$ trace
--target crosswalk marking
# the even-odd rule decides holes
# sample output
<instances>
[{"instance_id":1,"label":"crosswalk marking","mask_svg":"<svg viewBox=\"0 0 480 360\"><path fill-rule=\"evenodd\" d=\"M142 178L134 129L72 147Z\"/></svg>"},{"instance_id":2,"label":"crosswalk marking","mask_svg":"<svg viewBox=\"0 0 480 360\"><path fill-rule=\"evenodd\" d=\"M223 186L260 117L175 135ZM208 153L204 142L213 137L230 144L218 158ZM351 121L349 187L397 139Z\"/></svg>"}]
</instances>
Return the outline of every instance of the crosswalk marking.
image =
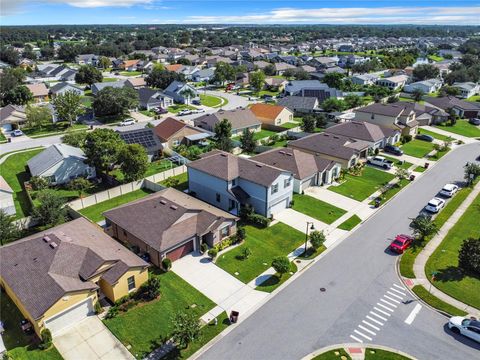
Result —
<instances>
[{"instance_id":1,"label":"crosswalk marking","mask_svg":"<svg viewBox=\"0 0 480 360\"><path fill-rule=\"evenodd\" d=\"M387 291L387 293L391 296L395 297L401 300L404 298L396 294L391 292L392 291Z\"/></svg>"},{"instance_id":2,"label":"crosswalk marking","mask_svg":"<svg viewBox=\"0 0 480 360\"><path fill-rule=\"evenodd\" d=\"M400 286L396 284L393 284L393 286L399 289L404 290L405 290L404 287Z\"/></svg>"},{"instance_id":3,"label":"crosswalk marking","mask_svg":"<svg viewBox=\"0 0 480 360\"><path fill-rule=\"evenodd\" d=\"M373 335L376 335L376 333L370 330L362 325L358 325L359 328Z\"/></svg>"},{"instance_id":4,"label":"crosswalk marking","mask_svg":"<svg viewBox=\"0 0 480 360\"><path fill-rule=\"evenodd\" d=\"M380 328L376 326L371 324L368 322L364 320L362 320L362 324L363 323L378 331L380 331Z\"/></svg>"},{"instance_id":5,"label":"crosswalk marking","mask_svg":"<svg viewBox=\"0 0 480 360\"><path fill-rule=\"evenodd\" d=\"M358 338L353 335L350 335L351 338L360 343L364 343L362 342L364 341Z\"/></svg>"},{"instance_id":6,"label":"crosswalk marking","mask_svg":"<svg viewBox=\"0 0 480 360\"><path fill-rule=\"evenodd\" d=\"M409 325L411 325L413 322L415 318L420 311L422 307L420 304L416 304L415 308L412 311L404 322Z\"/></svg>"},{"instance_id":7,"label":"crosswalk marking","mask_svg":"<svg viewBox=\"0 0 480 360\"><path fill-rule=\"evenodd\" d=\"M400 291L399 290L392 287L391 286L390 290L394 291L404 296L406 296L406 294L404 292Z\"/></svg>"},{"instance_id":8,"label":"crosswalk marking","mask_svg":"<svg viewBox=\"0 0 480 360\"><path fill-rule=\"evenodd\" d=\"M393 312L395 311L391 309L380 303L377 303L377 305L382 307L383 308L384 308L389 311L392 312Z\"/></svg>"},{"instance_id":9,"label":"crosswalk marking","mask_svg":"<svg viewBox=\"0 0 480 360\"><path fill-rule=\"evenodd\" d=\"M387 304L392 307L395 308L398 306L394 304L382 298L381 297L380 301L386 304Z\"/></svg>"},{"instance_id":10,"label":"crosswalk marking","mask_svg":"<svg viewBox=\"0 0 480 360\"><path fill-rule=\"evenodd\" d=\"M372 321L382 326L385 324L375 319L368 315L365 317ZM387 321L387 319L382 317L378 315L375 315L378 317L384 320L385 321ZM371 311L369 312L373 314L375 314L371 312Z\"/></svg>"},{"instance_id":11,"label":"crosswalk marking","mask_svg":"<svg viewBox=\"0 0 480 360\"><path fill-rule=\"evenodd\" d=\"M366 335L355 329L354 332L359 335L365 338L370 341L372 341L372 338Z\"/></svg>"},{"instance_id":12,"label":"crosswalk marking","mask_svg":"<svg viewBox=\"0 0 480 360\"><path fill-rule=\"evenodd\" d=\"M376 307L373 308L377 311L378 311L383 314L390 317L390 314L386 312L385 311L380 309ZM384 319L385 321L388 319Z\"/></svg>"},{"instance_id":13,"label":"crosswalk marking","mask_svg":"<svg viewBox=\"0 0 480 360\"><path fill-rule=\"evenodd\" d=\"M387 295L384 295L384 299L385 298L398 304L400 304L400 301L397 300Z\"/></svg>"}]
</instances>

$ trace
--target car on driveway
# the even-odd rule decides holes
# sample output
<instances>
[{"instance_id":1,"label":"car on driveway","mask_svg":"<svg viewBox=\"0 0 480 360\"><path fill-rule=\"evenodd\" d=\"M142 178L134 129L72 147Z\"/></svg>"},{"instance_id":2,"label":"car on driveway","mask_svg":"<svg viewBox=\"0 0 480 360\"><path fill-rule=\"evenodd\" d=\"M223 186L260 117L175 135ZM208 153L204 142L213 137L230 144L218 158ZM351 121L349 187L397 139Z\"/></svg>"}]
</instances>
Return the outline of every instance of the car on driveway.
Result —
<instances>
[{"instance_id":1,"label":"car on driveway","mask_svg":"<svg viewBox=\"0 0 480 360\"><path fill-rule=\"evenodd\" d=\"M473 119L469 119L469 123L475 125L480 125L480 118L471 118Z\"/></svg>"},{"instance_id":2,"label":"car on driveway","mask_svg":"<svg viewBox=\"0 0 480 360\"><path fill-rule=\"evenodd\" d=\"M129 126L135 124L135 120L133 119L127 119L123 120L123 121L119 123L119 126Z\"/></svg>"},{"instance_id":3,"label":"car on driveway","mask_svg":"<svg viewBox=\"0 0 480 360\"><path fill-rule=\"evenodd\" d=\"M437 213L443 208L445 204L445 200L437 197L434 197L434 198L430 200L425 208L426 211L433 213Z\"/></svg>"},{"instance_id":4,"label":"car on driveway","mask_svg":"<svg viewBox=\"0 0 480 360\"><path fill-rule=\"evenodd\" d=\"M192 110L184 109L186 110L182 110L177 113L178 117L179 116L189 115L192 114Z\"/></svg>"},{"instance_id":5,"label":"car on driveway","mask_svg":"<svg viewBox=\"0 0 480 360\"><path fill-rule=\"evenodd\" d=\"M399 156L403 155L403 149L402 151L399 147L392 145L388 144L384 146L384 152Z\"/></svg>"},{"instance_id":6,"label":"car on driveway","mask_svg":"<svg viewBox=\"0 0 480 360\"><path fill-rule=\"evenodd\" d=\"M440 195L447 197L452 197L459 189L459 187L457 185L453 184L446 184L442 189L440 192Z\"/></svg>"},{"instance_id":7,"label":"car on driveway","mask_svg":"<svg viewBox=\"0 0 480 360\"><path fill-rule=\"evenodd\" d=\"M384 168L384 169L388 170L392 168L393 167L393 163L392 161L385 158L385 157L380 156L376 156L367 159L367 164L373 165Z\"/></svg>"},{"instance_id":8,"label":"car on driveway","mask_svg":"<svg viewBox=\"0 0 480 360\"><path fill-rule=\"evenodd\" d=\"M429 142L433 142L434 141L434 137L431 136L426 134L417 134L416 137L416 139L425 141Z\"/></svg>"},{"instance_id":9,"label":"car on driveway","mask_svg":"<svg viewBox=\"0 0 480 360\"><path fill-rule=\"evenodd\" d=\"M390 250L399 254L401 254L411 245L414 240L413 236L402 234L396 236L389 246Z\"/></svg>"},{"instance_id":10,"label":"car on driveway","mask_svg":"<svg viewBox=\"0 0 480 360\"><path fill-rule=\"evenodd\" d=\"M156 114L161 115L159 114L164 114L168 113L168 110L164 109L165 108L157 107L159 108L155 108L154 111Z\"/></svg>"},{"instance_id":11,"label":"car on driveway","mask_svg":"<svg viewBox=\"0 0 480 360\"><path fill-rule=\"evenodd\" d=\"M24 135L24 134L21 130L17 129L15 130L13 130L11 134L11 136L16 137Z\"/></svg>"},{"instance_id":12,"label":"car on driveway","mask_svg":"<svg viewBox=\"0 0 480 360\"><path fill-rule=\"evenodd\" d=\"M193 114L201 113L205 113L205 109L201 108L193 110L192 111Z\"/></svg>"},{"instance_id":13,"label":"car on driveway","mask_svg":"<svg viewBox=\"0 0 480 360\"><path fill-rule=\"evenodd\" d=\"M455 316L450 318L448 325L452 332L463 335L477 342L480 342L480 321L474 318L466 318L459 316Z\"/></svg>"}]
</instances>

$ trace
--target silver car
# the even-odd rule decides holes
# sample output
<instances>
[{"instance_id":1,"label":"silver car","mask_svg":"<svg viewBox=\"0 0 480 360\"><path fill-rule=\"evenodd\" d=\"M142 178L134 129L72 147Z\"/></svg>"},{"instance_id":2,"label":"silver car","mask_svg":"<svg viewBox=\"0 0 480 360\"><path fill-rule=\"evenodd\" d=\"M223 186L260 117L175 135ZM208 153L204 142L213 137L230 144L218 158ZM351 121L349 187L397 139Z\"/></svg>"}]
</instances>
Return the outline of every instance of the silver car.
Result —
<instances>
[{"instance_id":1,"label":"silver car","mask_svg":"<svg viewBox=\"0 0 480 360\"><path fill-rule=\"evenodd\" d=\"M480 321L474 318L466 318L458 316L453 316L455 317L450 318L448 325L452 332L463 335L477 342L480 342Z\"/></svg>"}]
</instances>

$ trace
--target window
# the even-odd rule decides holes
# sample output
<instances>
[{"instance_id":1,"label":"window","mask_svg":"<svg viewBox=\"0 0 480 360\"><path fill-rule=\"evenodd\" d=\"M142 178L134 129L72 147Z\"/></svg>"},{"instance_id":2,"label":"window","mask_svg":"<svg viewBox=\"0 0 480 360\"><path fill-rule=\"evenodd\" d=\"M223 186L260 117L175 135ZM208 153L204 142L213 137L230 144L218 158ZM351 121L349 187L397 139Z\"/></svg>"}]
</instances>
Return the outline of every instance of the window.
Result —
<instances>
[{"instance_id":1,"label":"window","mask_svg":"<svg viewBox=\"0 0 480 360\"><path fill-rule=\"evenodd\" d=\"M271 188L271 194L274 194L278 192L278 184L273 184Z\"/></svg>"},{"instance_id":2,"label":"window","mask_svg":"<svg viewBox=\"0 0 480 360\"><path fill-rule=\"evenodd\" d=\"M235 186L236 184L236 179L233 179L232 182L232 186Z\"/></svg>"},{"instance_id":3,"label":"window","mask_svg":"<svg viewBox=\"0 0 480 360\"><path fill-rule=\"evenodd\" d=\"M172 143L174 147L175 146L177 146L181 143L180 142L178 139L174 139Z\"/></svg>"},{"instance_id":4,"label":"window","mask_svg":"<svg viewBox=\"0 0 480 360\"><path fill-rule=\"evenodd\" d=\"M281 123L281 118L277 118L276 123L278 125L282 124Z\"/></svg>"},{"instance_id":5,"label":"window","mask_svg":"<svg viewBox=\"0 0 480 360\"><path fill-rule=\"evenodd\" d=\"M375 114L372 113L371 115L371 119L374 119L375 118Z\"/></svg>"},{"instance_id":6,"label":"window","mask_svg":"<svg viewBox=\"0 0 480 360\"><path fill-rule=\"evenodd\" d=\"M135 280L134 276L132 276L127 279L128 289L128 291L131 291L135 289Z\"/></svg>"},{"instance_id":7,"label":"window","mask_svg":"<svg viewBox=\"0 0 480 360\"><path fill-rule=\"evenodd\" d=\"M221 201L221 197L219 193L216 193L216 201L219 202Z\"/></svg>"},{"instance_id":8,"label":"window","mask_svg":"<svg viewBox=\"0 0 480 360\"><path fill-rule=\"evenodd\" d=\"M222 238L224 238L228 236L229 234L229 226L226 226L220 230L221 239Z\"/></svg>"},{"instance_id":9,"label":"window","mask_svg":"<svg viewBox=\"0 0 480 360\"><path fill-rule=\"evenodd\" d=\"M289 179L285 179L284 183L284 187L287 188L290 186L291 182L291 178L287 178Z\"/></svg>"}]
</instances>

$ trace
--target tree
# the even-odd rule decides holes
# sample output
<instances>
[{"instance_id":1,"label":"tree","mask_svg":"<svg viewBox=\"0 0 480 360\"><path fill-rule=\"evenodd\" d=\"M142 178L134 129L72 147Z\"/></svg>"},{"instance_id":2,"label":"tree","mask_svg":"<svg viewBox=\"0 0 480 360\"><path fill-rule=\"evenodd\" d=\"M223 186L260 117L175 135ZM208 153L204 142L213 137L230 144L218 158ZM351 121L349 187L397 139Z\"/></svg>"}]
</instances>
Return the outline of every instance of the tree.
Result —
<instances>
[{"instance_id":1,"label":"tree","mask_svg":"<svg viewBox=\"0 0 480 360\"><path fill-rule=\"evenodd\" d=\"M92 186L91 185L90 181L85 178L79 177L69 182L68 187L72 190L77 191L80 198L82 198L83 193L88 189Z\"/></svg>"},{"instance_id":2,"label":"tree","mask_svg":"<svg viewBox=\"0 0 480 360\"><path fill-rule=\"evenodd\" d=\"M48 189L49 184L45 177L39 176L32 176L29 181L29 183L33 190L37 191L46 189L47 187Z\"/></svg>"},{"instance_id":3,"label":"tree","mask_svg":"<svg viewBox=\"0 0 480 360\"><path fill-rule=\"evenodd\" d=\"M102 56L99 61L99 64L102 69L106 69L110 67L112 64L111 60L108 57Z\"/></svg>"},{"instance_id":4,"label":"tree","mask_svg":"<svg viewBox=\"0 0 480 360\"><path fill-rule=\"evenodd\" d=\"M274 76L276 74L276 70L274 65L272 64L268 64L263 70L266 75L270 76Z\"/></svg>"},{"instance_id":5,"label":"tree","mask_svg":"<svg viewBox=\"0 0 480 360\"><path fill-rule=\"evenodd\" d=\"M252 252L250 248L249 247L245 247L244 249L243 247L242 254L242 260L246 260L247 259L251 256Z\"/></svg>"},{"instance_id":6,"label":"tree","mask_svg":"<svg viewBox=\"0 0 480 360\"><path fill-rule=\"evenodd\" d=\"M138 180L144 177L146 172L148 168L148 156L146 151L144 147L138 144L129 144L124 146L123 146L119 153L118 162L120 163L120 167L126 181L129 182L133 181Z\"/></svg>"},{"instance_id":7,"label":"tree","mask_svg":"<svg viewBox=\"0 0 480 360\"><path fill-rule=\"evenodd\" d=\"M15 216L7 214L4 209L0 209L0 245L4 245L19 238L21 235L21 231L19 227L15 222L16 219Z\"/></svg>"},{"instance_id":8,"label":"tree","mask_svg":"<svg viewBox=\"0 0 480 360\"><path fill-rule=\"evenodd\" d=\"M349 108L349 109L358 107L363 105L363 101L361 97L357 95L353 94L348 94L350 95L345 96L344 100L346 104L346 107Z\"/></svg>"},{"instance_id":9,"label":"tree","mask_svg":"<svg viewBox=\"0 0 480 360\"><path fill-rule=\"evenodd\" d=\"M195 97L195 91L189 87L186 87L182 90L181 90L179 94L186 98L186 104L189 104L191 99Z\"/></svg>"},{"instance_id":10,"label":"tree","mask_svg":"<svg viewBox=\"0 0 480 360\"><path fill-rule=\"evenodd\" d=\"M315 117L307 115L302 118L302 121L300 128L301 126L302 131L309 133L313 133L315 131L316 121Z\"/></svg>"},{"instance_id":11,"label":"tree","mask_svg":"<svg viewBox=\"0 0 480 360\"><path fill-rule=\"evenodd\" d=\"M13 66L17 65L19 61L19 54L14 48L10 47L2 47L0 50L0 60L5 62Z\"/></svg>"},{"instance_id":12,"label":"tree","mask_svg":"<svg viewBox=\"0 0 480 360\"><path fill-rule=\"evenodd\" d=\"M295 75L296 69L294 68L288 68L281 74L288 80L294 77Z\"/></svg>"},{"instance_id":13,"label":"tree","mask_svg":"<svg viewBox=\"0 0 480 360\"><path fill-rule=\"evenodd\" d=\"M459 267L466 271L470 271L480 275L480 239L469 238L463 242L458 255Z\"/></svg>"},{"instance_id":14,"label":"tree","mask_svg":"<svg viewBox=\"0 0 480 360\"><path fill-rule=\"evenodd\" d=\"M428 236L435 235L438 231L438 227L436 223L432 221L431 216L421 215L412 220L410 226L413 230L413 232L417 237L418 235L422 241Z\"/></svg>"},{"instance_id":15,"label":"tree","mask_svg":"<svg viewBox=\"0 0 480 360\"><path fill-rule=\"evenodd\" d=\"M437 78L439 75L439 69L433 65L429 64L420 64L413 69L413 77L418 81Z\"/></svg>"},{"instance_id":16,"label":"tree","mask_svg":"<svg viewBox=\"0 0 480 360\"><path fill-rule=\"evenodd\" d=\"M2 96L2 106L5 106L9 104L20 105L25 105L33 100L33 95L27 87L23 85L19 85L5 92Z\"/></svg>"},{"instance_id":17,"label":"tree","mask_svg":"<svg viewBox=\"0 0 480 360\"><path fill-rule=\"evenodd\" d=\"M415 89L412 94L412 98L413 98L415 102L419 102L423 99L424 93L421 89Z\"/></svg>"},{"instance_id":18,"label":"tree","mask_svg":"<svg viewBox=\"0 0 480 360\"><path fill-rule=\"evenodd\" d=\"M170 85L173 81L177 81L184 82L185 80L184 75L169 71L164 69L163 66L155 66L150 73L145 79L148 86L156 88L164 89Z\"/></svg>"},{"instance_id":19,"label":"tree","mask_svg":"<svg viewBox=\"0 0 480 360\"><path fill-rule=\"evenodd\" d=\"M72 132L67 132L67 134L62 137L62 143L75 147L81 148L83 149L85 144L85 140L87 135L87 132L79 131L70 131Z\"/></svg>"},{"instance_id":20,"label":"tree","mask_svg":"<svg viewBox=\"0 0 480 360\"><path fill-rule=\"evenodd\" d=\"M192 64L190 60L186 58L180 58L175 62L178 64L186 65L187 66L191 66Z\"/></svg>"},{"instance_id":21,"label":"tree","mask_svg":"<svg viewBox=\"0 0 480 360\"><path fill-rule=\"evenodd\" d=\"M139 102L138 92L134 89L129 87L120 88L106 87L98 92L93 103L93 108L96 116L123 116L128 115L129 110L138 106Z\"/></svg>"},{"instance_id":22,"label":"tree","mask_svg":"<svg viewBox=\"0 0 480 360\"><path fill-rule=\"evenodd\" d=\"M215 146L217 149L229 152L233 149L233 144L231 138L231 132L232 126L228 119L223 119L223 120L215 124L214 133L215 131Z\"/></svg>"},{"instance_id":23,"label":"tree","mask_svg":"<svg viewBox=\"0 0 480 360\"><path fill-rule=\"evenodd\" d=\"M40 48L40 52L42 59L47 60L53 59L55 54L55 51L53 47L49 45Z\"/></svg>"},{"instance_id":24,"label":"tree","mask_svg":"<svg viewBox=\"0 0 480 360\"><path fill-rule=\"evenodd\" d=\"M322 105L321 106L324 111L327 112L344 111L347 107L345 101L331 97L323 101Z\"/></svg>"},{"instance_id":25,"label":"tree","mask_svg":"<svg viewBox=\"0 0 480 360\"><path fill-rule=\"evenodd\" d=\"M84 65L86 66L81 66L75 76L75 81L76 83L91 85L98 82L102 82L103 78L101 71L95 67L91 65Z\"/></svg>"},{"instance_id":26,"label":"tree","mask_svg":"<svg viewBox=\"0 0 480 360\"><path fill-rule=\"evenodd\" d=\"M37 198L39 203L33 210L33 217L38 220L41 225L46 226L54 226L59 224L65 221L66 213L66 209L64 206L64 201L55 191L46 189L48 190L43 190L38 193Z\"/></svg>"},{"instance_id":27,"label":"tree","mask_svg":"<svg viewBox=\"0 0 480 360\"><path fill-rule=\"evenodd\" d=\"M464 178L469 185L473 184L476 178L480 176L480 165L478 165L472 162L473 163L467 163L464 167Z\"/></svg>"},{"instance_id":28,"label":"tree","mask_svg":"<svg viewBox=\"0 0 480 360\"><path fill-rule=\"evenodd\" d=\"M81 96L74 91L69 90L62 94L57 95L53 100L52 103L54 105L57 116L60 120L68 122L71 127L75 121L76 123L78 116L82 114L81 100Z\"/></svg>"},{"instance_id":29,"label":"tree","mask_svg":"<svg viewBox=\"0 0 480 360\"><path fill-rule=\"evenodd\" d=\"M289 259L285 256L279 256L274 258L272 262L272 266L277 273L278 273L281 278L283 274L284 274L290 271L290 263Z\"/></svg>"},{"instance_id":30,"label":"tree","mask_svg":"<svg viewBox=\"0 0 480 360\"><path fill-rule=\"evenodd\" d=\"M400 168L397 168L395 172L395 175L399 182L407 178L408 178L409 174L408 170Z\"/></svg>"},{"instance_id":31,"label":"tree","mask_svg":"<svg viewBox=\"0 0 480 360\"><path fill-rule=\"evenodd\" d=\"M197 338L200 334L200 324L194 312L177 312L172 318L171 322L173 328L172 333L172 337L175 343L181 348L187 348L189 344Z\"/></svg>"},{"instance_id":32,"label":"tree","mask_svg":"<svg viewBox=\"0 0 480 360\"><path fill-rule=\"evenodd\" d=\"M248 153L250 153L254 152L256 145L256 143L254 139L254 133L247 129L245 129L240 137L240 141L241 145L240 146L242 150Z\"/></svg>"},{"instance_id":33,"label":"tree","mask_svg":"<svg viewBox=\"0 0 480 360\"><path fill-rule=\"evenodd\" d=\"M265 82L265 74L263 71L259 70L250 74L250 85L254 88L256 93L257 93L263 89Z\"/></svg>"},{"instance_id":34,"label":"tree","mask_svg":"<svg viewBox=\"0 0 480 360\"><path fill-rule=\"evenodd\" d=\"M42 128L43 126L52 122L52 115L50 109L46 107L38 106L33 107L28 105L26 108L26 123L27 127L32 128Z\"/></svg>"},{"instance_id":35,"label":"tree","mask_svg":"<svg viewBox=\"0 0 480 360\"><path fill-rule=\"evenodd\" d=\"M85 141L84 151L87 158L87 164L95 167L100 172L104 172L108 173L108 170L117 162L119 153L124 144L118 133L111 129L99 128L87 134Z\"/></svg>"},{"instance_id":36,"label":"tree","mask_svg":"<svg viewBox=\"0 0 480 360\"><path fill-rule=\"evenodd\" d=\"M326 73L322 81L328 85L329 87L338 89L342 88L343 83L343 79L345 75L341 73Z\"/></svg>"},{"instance_id":37,"label":"tree","mask_svg":"<svg viewBox=\"0 0 480 360\"><path fill-rule=\"evenodd\" d=\"M312 115L306 115L309 116L314 116L316 119L316 127L319 128L324 128L327 124L327 119L325 114L323 113L318 113L320 114Z\"/></svg>"},{"instance_id":38,"label":"tree","mask_svg":"<svg viewBox=\"0 0 480 360\"><path fill-rule=\"evenodd\" d=\"M311 232L309 236L309 239L311 246L315 251L322 246L326 239L326 237L323 231L319 231L317 230L312 232Z\"/></svg>"},{"instance_id":39,"label":"tree","mask_svg":"<svg viewBox=\"0 0 480 360\"><path fill-rule=\"evenodd\" d=\"M302 69L296 69L294 76L295 80L306 80L310 79L310 74L306 71Z\"/></svg>"},{"instance_id":40,"label":"tree","mask_svg":"<svg viewBox=\"0 0 480 360\"><path fill-rule=\"evenodd\" d=\"M222 84L222 85L227 81L234 81L236 76L236 72L232 65L228 64L224 62L218 62L215 69L214 76L214 81Z\"/></svg>"}]
</instances>

